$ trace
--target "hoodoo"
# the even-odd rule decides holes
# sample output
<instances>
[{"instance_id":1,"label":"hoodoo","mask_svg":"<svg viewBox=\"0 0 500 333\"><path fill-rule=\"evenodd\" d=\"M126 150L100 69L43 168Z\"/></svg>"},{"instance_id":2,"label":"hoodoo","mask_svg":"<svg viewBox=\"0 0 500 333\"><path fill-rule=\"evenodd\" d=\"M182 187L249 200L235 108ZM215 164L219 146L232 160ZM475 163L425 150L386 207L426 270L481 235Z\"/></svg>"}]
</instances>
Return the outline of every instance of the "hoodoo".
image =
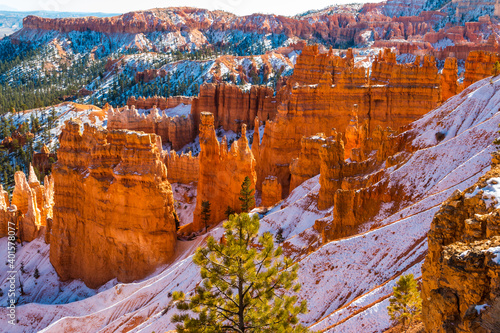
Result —
<instances>
[{"instance_id":1,"label":"hoodoo","mask_svg":"<svg viewBox=\"0 0 500 333\"><path fill-rule=\"evenodd\" d=\"M96 287L116 277L121 282L130 282L144 277L150 273L159 265L167 262L174 253L176 238L174 215L173 196L170 184L167 179L167 170L161 158L161 141L157 135L117 130L109 131L85 124L84 131L80 120L67 121L60 137L60 148L58 152L58 161L53 168L55 195L54 217L51 234L50 260L57 272L63 280L74 278L82 279L89 287Z\"/></svg>"},{"instance_id":2,"label":"hoodoo","mask_svg":"<svg viewBox=\"0 0 500 333\"><path fill-rule=\"evenodd\" d=\"M228 152L226 137L224 137L220 143L217 139L214 126L214 118L213 114L206 112L202 112L200 126L200 140L201 152L199 156L199 169L200 171L197 190L196 208L194 214L193 230L197 231L203 228L201 220L202 201L209 201L211 204L211 214L209 224L210 226L221 221L227 216L223 215L229 205L236 212L241 212L239 197L242 183L247 176L250 178L253 189L256 183L255 162L253 154L249 147L246 135L246 125L242 125L241 136L239 140L233 142Z\"/></svg>"}]
</instances>

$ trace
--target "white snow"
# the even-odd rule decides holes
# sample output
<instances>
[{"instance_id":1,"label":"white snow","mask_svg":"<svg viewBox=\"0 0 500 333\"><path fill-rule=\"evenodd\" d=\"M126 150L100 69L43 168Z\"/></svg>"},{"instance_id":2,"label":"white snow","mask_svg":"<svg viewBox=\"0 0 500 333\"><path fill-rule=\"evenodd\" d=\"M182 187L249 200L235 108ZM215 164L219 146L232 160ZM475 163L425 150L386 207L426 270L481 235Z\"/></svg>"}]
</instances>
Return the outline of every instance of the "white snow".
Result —
<instances>
[{"instance_id":1,"label":"white snow","mask_svg":"<svg viewBox=\"0 0 500 333\"><path fill-rule=\"evenodd\" d=\"M481 305L477 305L475 306L475 310L476 310L478 315L487 308L490 306L487 304L483 304Z\"/></svg>"},{"instance_id":2,"label":"white snow","mask_svg":"<svg viewBox=\"0 0 500 333\"><path fill-rule=\"evenodd\" d=\"M181 116L189 116L191 112L191 105L186 105L182 103L176 106L177 107L167 109L162 112L164 112L166 116L170 117Z\"/></svg>"},{"instance_id":3,"label":"white snow","mask_svg":"<svg viewBox=\"0 0 500 333\"><path fill-rule=\"evenodd\" d=\"M491 253L495 255L494 259L493 257L493 262L498 265L500 265L500 247L494 247L487 250L486 251Z\"/></svg>"},{"instance_id":4,"label":"white snow","mask_svg":"<svg viewBox=\"0 0 500 333\"><path fill-rule=\"evenodd\" d=\"M500 178L492 178L487 181L487 185L481 188L477 187L475 189L472 193L466 193L464 197L469 198L476 196L480 192L482 192L481 196L488 206L494 204L496 209L500 207Z\"/></svg>"}]
</instances>

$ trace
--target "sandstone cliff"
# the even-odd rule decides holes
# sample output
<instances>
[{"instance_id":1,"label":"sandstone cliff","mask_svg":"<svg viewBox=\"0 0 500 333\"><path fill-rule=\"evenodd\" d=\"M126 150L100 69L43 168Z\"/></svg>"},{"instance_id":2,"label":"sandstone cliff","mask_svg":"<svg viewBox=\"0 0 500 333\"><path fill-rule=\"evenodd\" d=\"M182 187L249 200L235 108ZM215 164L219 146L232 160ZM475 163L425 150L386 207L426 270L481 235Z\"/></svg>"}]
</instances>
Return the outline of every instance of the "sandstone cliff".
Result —
<instances>
[{"instance_id":1,"label":"sandstone cliff","mask_svg":"<svg viewBox=\"0 0 500 333\"><path fill-rule=\"evenodd\" d=\"M0 193L0 234L3 236L7 235L9 222L15 223L10 227L16 227L18 239L22 241L30 242L39 236L45 229L48 223L52 218L52 209L54 204L53 197L53 182L50 177L45 177L44 181L44 185L41 185L36 175L32 166L30 164L30 172L27 180L24 173L20 171L15 173L15 185L12 196L12 200L9 205L9 198L8 193L1 188Z\"/></svg>"},{"instance_id":2,"label":"sandstone cliff","mask_svg":"<svg viewBox=\"0 0 500 333\"><path fill-rule=\"evenodd\" d=\"M429 251L422 269L423 275L422 281L423 319L427 332L497 332L500 325L499 312L500 290L500 209L498 205L500 190L499 186L500 174L499 156L497 152L493 159L492 169L475 184L464 192L456 190L435 215L428 236Z\"/></svg>"},{"instance_id":3,"label":"sandstone cliff","mask_svg":"<svg viewBox=\"0 0 500 333\"><path fill-rule=\"evenodd\" d=\"M262 191L261 206L266 207L272 206L281 200L282 196L282 190L281 186L278 182L276 177L270 176L263 181L262 187Z\"/></svg>"},{"instance_id":4,"label":"sandstone cliff","mask_svg":"<svg viewBox=\"0 0 500 333\"><path fill-rule=\"evenodd\" d=\"M109 131L86 124L83 132L81 120L67 121L60 137L59 161L53 166L55 197L54 214L50 239L50 260L62 280L77 278L82 280L90 287L94 288L114 278L124 282L130 282L148 275L159 265L164 263L173 255L176 238L174 216L173 197L170 184L167 179L167 170L161 159L161 139L153 134L113 130Z\"/></svg>"},{"instance_id":5,"label":"sandstone cliff","mask_svg":"<svg viewBox=\"0 0 500 333\"><path fill-rule=\"evenodd\" d=\"M143 109L147 110L151 109L156 106L158 109L163 110L170 108L173 108L181 104L187 105L191 105L194 97L178 96L172 96L167 98L163 97L150 97L146 98L142 97L136 98L133 96L127 100L127 106L132 107L133 105L137 109Z\"/></svg>"},{"instance_id":6,"label":"sandstone cliff","mask_svg":"<svg viewBox=\"0 0 500 333\"><path fill-rule=\"evenodd\" d=\"M211 215L207 226L211 226L226 218L224 213L229 205L237 213L241 212L241 203L239 200L241 186L246 176L250 177L251 183L251 187L255 188L256 179L255 166L255 160L249 147L246 135L246 125L243 124L241 130L241 138L233 143L228 152L227 145L227 141L224 136L222 143L218 141L215 133L214 118L213 114L206 112L201 112L200 137L200 141L201 151L199 157L199 176L197 189L196 208L194 214L194 221L191 227L191 231L199 231L205 227L201 219L201 205L203 201L209 201L211 204Z\"/></svg>"},{"instance_id":7,"label":"sandstone cliff","mask_svg":"<svg viewBox=\"0 0 500 333\"><path fill-rule=\"evenodd\" d=\"M300 154L302 137L320 133L330 133L333 127L340 133L344 133L351 124L353 117L354 105L357 105L356 116L359 122L367 125L367 135L371 135L377 126L397 128L408 124L437 106L441 101L441 80L434 59L428 56L424 57L422 67L418 58L414 64L402 65L396 64L395 54L387 50L379 55L373 64L370 76L364 68L353 67L352 55L349 51L343 59L331 53L320 53L317 46L310 46L305 48L298 59L294 72L286 87L278 92L279 102L277 119L267 122L262 142L253 149L258 163L258 190L263 179L269 175L276 176L283 187L283 195L288 195L290 187L290 162Z\"/></svg>"},{"instance_id":8,"label":"sandstone cliff","mask_svg":"<svg viewBox=\"0 0 500 333\"><path fill-rule=\"evenodd\" d=\"M324 133L320 133L309 137L303 137L301 140L301 151L298 158L293 159L290 165L291 180L290 183L290 192L306 180L311 178L320 173L320 157L319 153L321 146L326 143L326 139Z\"/></svg>"},{"instance_id":9,"label":"sandstone cliff","mask_svg":"<svg viewBox=\"0 0 500 333\"><path fill-rule=\"evenodd\" d=\"M495 62L500 61L500 54L496 53L487 52L481 51L471 51L468 55L467 60L465 64L466 69L463 83L465 88L466 88L475 82L485 78L493 75L493 66Z\"/></svg>"},{"instance_id":10,"label":"sandstone cliff","mask_svg":"<svg viewBox=\"0 0 500 333\"><path fill-rule=\"evenodd\" d=\"M198 182L199 172L199 157L193 157L191 153L185 154L178 155L175 151L170 151L170 153L166 153L164 158L164 162L167 167L168 173L167 178L170 183L177 183L188 184L194 182Z\"/></svg>"},{"instance_id":11,"label":"sandstone cliff","mask_svg":"<svg viewBox=\"0 0 500 333\"><path fill-rule=\"evenodd\" d=\"M196 136L193 120L191 116L181 116L169 117L165 115L163 111L159 111L155 106L151 110L147 116L143 113L139 114L134 104L130 108L126 105L120 112L119 108L115 111L112 107L108 111L108 121L107 126L109 130L118 129L123 129L153 133L159 135L164 143L171 143L173 149L177 150L189 143L193 141Z\"/></svg>"},{"instance_id":12,"label":"sandstone cliff","mask_svg":"<svg viewBox=\"0 0 500 333\"><path fill-rule=\"evenodd\" d=\"M125 108L115 111L111 107L108 111L108 129L125 129L141 131L148 133L154 133L161 136L163 143L171 143L174 150L178 150L195 139L198 134L201 112L211 112L214 116L215 127L239 133L243 123L252 130L255 117L265 120L275 119L277 104L273 89L263 86L252 86L249 91L243 91L240 87L230 84L203 84L200 88L200 94L194 98L177 97L161 98L130 98ZM180 104L191 105L190 115L170 117L166 116L164 112L157 109L158 107L163 110L177 106ZM136 109L149 110L149 114L138 113Z\"/></svg>"},{"instance_id":13,"label":"sandstone cliff","mask_svg":"<svg viewBox=\"0 0 500 333\"><path fill-rule=\"evenodd\" d=\"M240 132L242 124L246 124L251 130L256 115L262 120L274 119L276 114L277 100L273 96L274 92L271 88L263 86L252 86L249 91L244 91L238 86L231 84L203 84L200 88L199 96L194 99L192 107L191 113L195 120L195 128L198 128L200 116L201 112L210 112L214 115L215 127L218 128L221 126L226 130L231 130L236 133Z\"/></svg>"}]
</instances>

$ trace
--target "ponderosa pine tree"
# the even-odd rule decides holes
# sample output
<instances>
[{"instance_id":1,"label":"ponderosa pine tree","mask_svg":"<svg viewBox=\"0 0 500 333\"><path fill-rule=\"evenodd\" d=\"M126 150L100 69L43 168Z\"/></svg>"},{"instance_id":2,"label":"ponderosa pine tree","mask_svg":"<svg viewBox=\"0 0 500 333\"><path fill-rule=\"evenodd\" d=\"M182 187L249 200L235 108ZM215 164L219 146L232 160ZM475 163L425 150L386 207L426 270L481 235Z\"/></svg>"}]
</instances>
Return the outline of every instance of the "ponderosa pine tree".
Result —
<instances>
[{"instance_id":1,"label":"ponderosa pine tree","mask_svg":"<svg viewBox=\"0 0 500 333\"><path fill-rule=\"evenodd\" d=\"M208 228L208 221L210 220L211 210L211 205L209 201L202 201L201 219L204 223L205 228L205 232L207 232Z\"/></svg>"},{"instance_id":2,"label":"ponderosa pine tree","mask_svg":"<svg viewBox=\"0 0 500 333\"><path fill-rule=\"evenodd\" d=\"M400 277L393 289L393 296L389 300L390 304L387 309L392 320L396 321L402 325L404 329L413 322L416 317L421 314L422 304L420 293L417 288L417 283L412 273Z\"/></svg>"},{"instance_id":3,"label":"ponderosa pine tree","mask_svg":"<svg viewBox=\"0 0 500 333\"><path fill-rule=\"evenodd\" d=\"M239 199L241 203L241 208L242 212L249 212L249 210L255 206L254 191L255 190L250 188L251 184L250 177L246 176L241 186L240 195Z\"/></svg>"},{"instance_id":4,"label":"ponderosa pine tree","mask_svg":"<svg viewBox=\"0 0 500 333\"><path fill-rule=\"evenodd\" d=\"M229 206L228 206L225 212L225 214L227 218L228 219L229 219L231 215L235 214L235 211Z\"/></svg>"},{"instance_id":5,"label":"ponderosa pine tree","mask_svg":"<svg viewBox=\"0 0 500 333\"><path fill-rule=\"evenodd\" d=\"M178 323L176 332L206 332L273 333L307 332L306 328L299 324L298 315L307 312L306 300L298 303L297 295L289 295L300 290L300 284L296 283L298 268L289 258L282 258L282 247L275 247L272 235L267 232L258 237L259 221L257 214L250 217L246 212L239 215L232 215L229 221L224 223L225 232L222 242L217 242L211 235L208 239L206 247L198 248L192 260L200 267L202 282L197 286L193 295L187 300L183 292L174 292L173 297L181 313L173 316L171 321ZM187 311L196 314L193 318Z\"/></svg>"}]
</instances>

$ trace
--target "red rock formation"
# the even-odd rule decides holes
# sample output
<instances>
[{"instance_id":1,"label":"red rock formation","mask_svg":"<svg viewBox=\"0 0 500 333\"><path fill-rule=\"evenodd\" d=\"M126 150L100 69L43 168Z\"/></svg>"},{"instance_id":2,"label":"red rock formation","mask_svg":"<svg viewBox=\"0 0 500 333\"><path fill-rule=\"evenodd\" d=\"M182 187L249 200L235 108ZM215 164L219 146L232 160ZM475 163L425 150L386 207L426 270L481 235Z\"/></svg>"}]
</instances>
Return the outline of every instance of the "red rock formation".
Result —
<instances>
[{"instance_id":1,"label":"red rock formation","mask_svg":"<svg viewBox=\"0 0 500 333\"><path fill-rule=\"evenodd\" d=\"M50 234L50 260L62 280L76 278L81 279L90 287L94 288L116 277L119 281L130 282L148 275L159 265L164 263L173 255L176 239L174 216L173 197L170 184L167 179L167 169L161 159L161 140L157 135L114 130L109 131L86 124L83 133L81 120L72 120L67 122L60 136L60 148L58 152L58 161L53 167L55 195L54 215Z\"/></svg>"},{"instance_id":2,"label":"red rock formation","mask_svg":"<svg viewBox=\"0 0 500 333\"><path fill-rule=\"evenodd\" d=\"M174 151L170 151L170 153L165 154L164 162L167 167L168 173L167 178L170 183L177 183L188 184L194 182L198 182L199 172L199 157L193 157L191 153L187 154L182 153L180 156Z\"/></svg>"},{"instance_id":3,"label":"red rock formation","mask_svg":"<svg viewBox=\"0 0 500 333\"><path fill-rule=\"evenodd\" d=\"M494 162L492 169L473 186L464 192L456 191L441 207L434 217L428 237L429 250L422 269L422 278L423 320L427 331L441 333L453 331L468 332L496 332L498 328L500 293L500 211L487 193L497 186L500 174L499 155L493 157Z\"/></svg>"},{"instance_id":4,"label":"red rock formation","mask_svg":"<svg viewBox=\"0 0 500 333\"><path fill-rule=\"evenodd\" d=\"M221 143L216 138L213 114L206 112L201 112L200 137L200 141L201 151L199 157L200 171L197 189L197 199L193 225L189 229L193 231L197 231L204 228L200 215L202 201L209 201L211 204L211 216L209 222L209 227L225 219L225 212L228 206L232 208L236 213L241 212L239 197L242 183L247 175L251 181L251 187L254 188L256 180L255 165L255 160L251 151L248 145L248 141L246 137L246 125L242 125L241 134L241 138L233 143L229 151L227 149L227 141L224 137Z\"/></svg>"},{"instance_id":5,"label":"red rock formation","mask_svg":"<svg viewBox=\"0 0 500 333\"><path fill-rule=\"evenodd\" d=\"M163 141L172 143L173 149L178 150L192 141L198 135L199 121L201 112L213 112L215 119L215 128L223 127L224 129L240 133L242 124L246 124L249 128L253 128L253 122L256 116L263 120L274 119L276 114L277 100L273 97L274 91L270 88L263 86L252 86L249 91L244 91L236 85L228 84L205 84L200 87L199 96L193 99L180 97L138 99L132 98L128 99L127 106L122 111L110 109L108 113L108 129L125 129L143 131L147 133L154 133L160 135ZM191 104L191 112L189 117L167 117L158 113L154 106L158 106L163 109L174 107L181 103ZM148 116L138 114L136 109L152 109Z\"/></svg>"},{"instance_id":6,"label":"red rock formation","mask_svg":"<svg viewBox=\"0 0 500 333\"><path fill-rule=\"evenodd\" d=\"M55 163L56 159L56 154L54 153L50 153L48 147L44 144L40 152L33 152L33 166L40 172L44 174L47 174L50 170L53 163Z\"/></svg>"},{"instance_id":7,"label":"red rock formation","mask_svg":"<svg viewBox=\"0 0 500 333\"><path fill-rule=\"evenodd\" d=\"M468 56L465 65L466 70L463 83L465 88L477 81L493 75L493 66L495 62L500 61L500 54L481 51L471 51Z\"/></svg>"},{"instance_id":8,"label":"red rock formation","mask_svg":"<svg viewBox=\"0 0 500 333\"><path fill-rule=\"evenodd\" d=\"M330 54L320 54L317 46L304 48L302 55L298 58L293 76L289 79L286 87L279 92L280 103L276 120L267 123L262 143L253 147L258 163L258 190L262 180L269 175L275 175L283 186L283 195L289 194L290 175L289 166L293 158L300 154L300 138L320 132L330 133L332 127L343 133L350 124L353 105L357 104L359 109L358 116L361 123L367 122L369 136L376 126L398 128L411 122L437 106L440 101L440 77L434 59L425 56L422 67L418 58L415 64L403 65L396 64L395 54L387 51L380 55L373 63L371 76L367 76L365 69L352 67L349 53L344 59Z\"/></svg>"},{"instance_id":9,"label":"red rock formation","mask_svg":"<svg viewBox=\"0 0 500 333\"><path fill-rule=\"evenodd\" d=\"M9 209L9 197L8 193L4 190L2 185L0 185L0 237L3 237L8 236L9 232L9 227L8 223L9 221L13 221L13 215L11 211Z\"/></svg>"},{"instance_id":10,"label":"red rock formation","mask_svg":"<svg viewBox=\"0 0 500 333\"><path fill-rule=\"evenodd\" d=\"M15 185L12 197L12 201L9 205L9 196L1 187L0 192L0 234L7 235L9 222L12 222L11 227L16 227L19 240L29 242L38 237L44 230L48 220L52 218L53 194L53 183L49 177L45 177L43 186L39 182L32 166L30 166L30 171L28 180L23 172L19 171L15 173Z\"/></svg>"},{"instance_id":11,"label":"red rock formation","mask_svg":"<svg viewBox=\"0 0 500 333\"><path fill-rule=\"evenodd\" d=\"M458 71L457 60L454 58L446 58L444 66L442 73L441 80L441 98L442 102L446 101L449 98L457 94L459 91L457 80L458 80Z\"/></svg>"},{"instance_id":12,"label":"red rock formation","mask_svg":"<svg viewBox=\"0 0 500 333\"><path fill-rule=\"evenodd\" d=\"M262 185L262 195L261 206L265 207L269 207L274 205L280 201L281 201L282 195L281 191L282 191L281 185L278 182L277 178L272 176L268 176L264 181Z\"/></svg>"},{"instance_id":13,"label":"red rock formation","mask_svg":"<svg viewBox=\"0 0 500 333\"><path fill-rule=\"evenodd\" d=\"M127 100L127 106L132 107L133 105L137 109L142 109L147 110L151 109L156 106L158 109L163 110L176 107L181 104L187 105L191 105L194 97L176 96L172 96L167 98L163 97L150 97L146 98L142 97L136 98L133 96Z\"/></svg>"},{"instance_id":14,"label":"red rock formation","mask_svg":"<svg viewBox=\"0 0 500 333\"><path fill-rule=\"evenodd\" d=\"M276 98L273 97L274 91L270 88L263 86L252 86L249 91L244 91L236 85L230 84L203 84L200 88L200 92L197 98L193 101L191 113L194 118L197 126L201 112L211 112L214 116L216 129L221 126L226 130L231 130L236 133L240 132L241 124L247 124L248 128L253 128L253 122L256 116L263 120L274 119L276 112L277 103Z\"/></svg>"},{"instance_id":15,"label":"red rock formation","mask_svg":"<svg viewBox=\"0 0 500 333\"><path fill-rule=\"evenodd\" d=\"M326 137L322 132L309 137L303 137L301 140L301 151L299 157L292 160L290 167L291 180L290 183L290 192L305 181L319 174L320 172L320 157L319 152L322 145L326 143ZM276 179L276 184L280 184L277 181ZM263 195L264 193L264 187L263 189Z\"/></svg>"},{"instance_id":16,"label":"red rock formation","mask_svg":"<svg viewBox=\"0 0 500 333\"><path fill-rule=\"evenodd\" d=\"M131 108L127 106L121 110L117 109L116 112L112 107L108 111L108 121L107 125L109 129L124 129L156 134L160 136L163 142L172 144L172 148L176 150L180 149L189 143L193 141L196 136L194 128L193 120L191 116L182 116L168 117L161 110L161 115L157 108L153 108L147 116L143 113L139 114L133 104Z\"/></svg>"}]
</instances>

